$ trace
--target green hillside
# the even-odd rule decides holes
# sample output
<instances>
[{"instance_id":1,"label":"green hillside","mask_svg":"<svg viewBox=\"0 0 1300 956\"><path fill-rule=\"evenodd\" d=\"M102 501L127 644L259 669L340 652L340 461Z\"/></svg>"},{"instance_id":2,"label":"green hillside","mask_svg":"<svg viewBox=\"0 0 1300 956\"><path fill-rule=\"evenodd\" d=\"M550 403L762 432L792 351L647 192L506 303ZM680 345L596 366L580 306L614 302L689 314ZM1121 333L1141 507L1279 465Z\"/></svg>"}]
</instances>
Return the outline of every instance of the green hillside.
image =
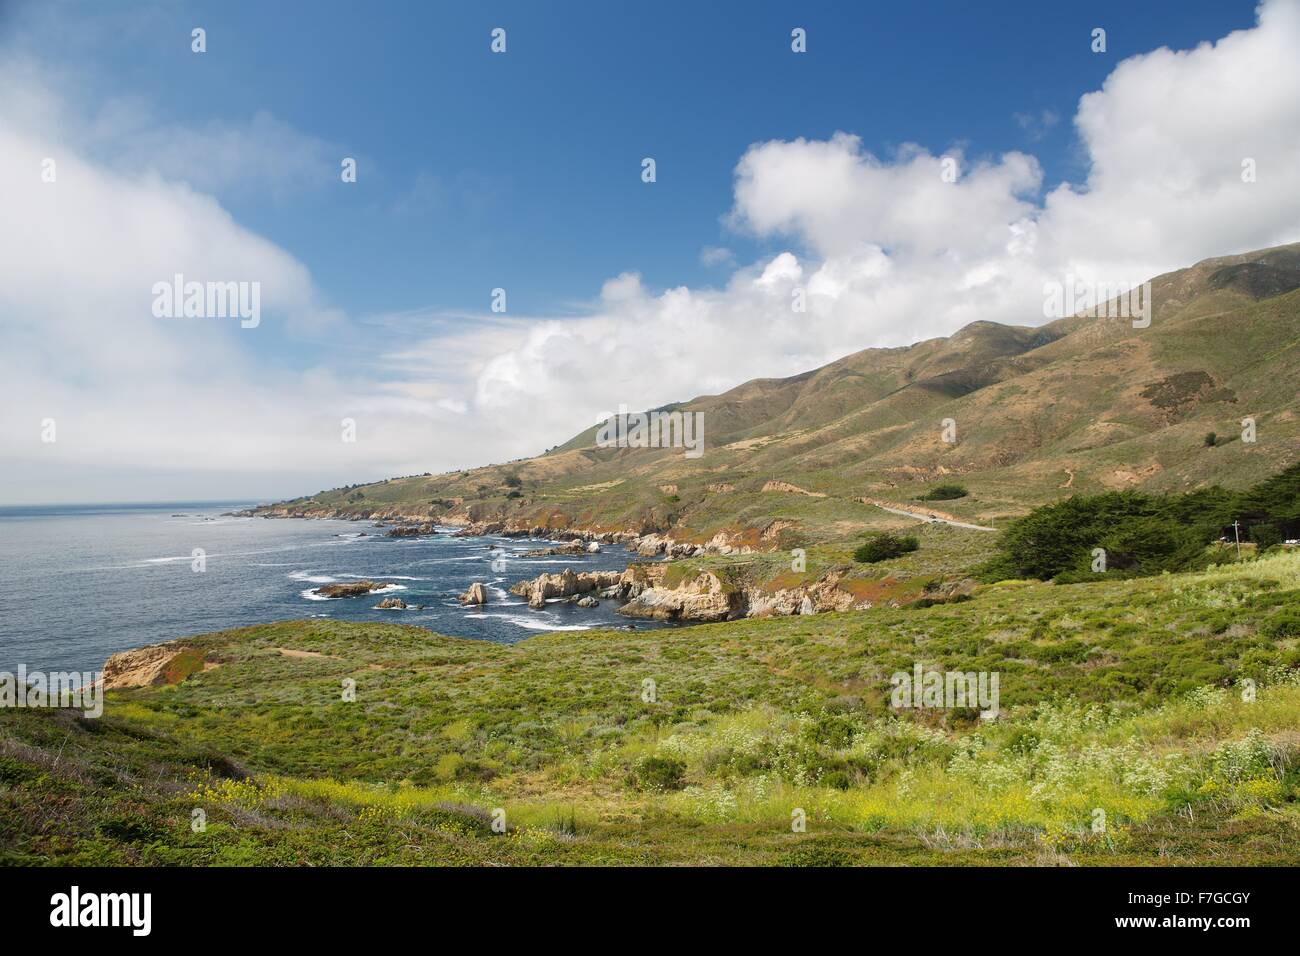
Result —
<instances>
[{"instance_id":1,"label":"green hillside","mask_svg":"<svg viewBox=\"0 0 1300 956\"><path fill-rule=\"evenodd\" d=\"M1152 280L1154 315L1150 328L1134 329L1129 319L1072 317L1034 329L976 322L950 337L894 349L869 349L793 378L754 380L720 395L698 397L669 408L704 414L706 446L703 456L688 460L680 449L596 448L594 426L541 457L442 475L418 476L330 491L284 503L280 511L361 515L408 514L458 521L498 519L529 526L666 531L688 541L702 528L744 530L758 499L767 518L796 510L800 529L814 539L838 539L885 519L878 513L837 526L858 497L909 503L935 482L957 477L972 493L944 510L977 524L1000 521L1068 493L1117 490L1180 491L1213 483L1242 488L1297 462L1300 436L1295 395L1300 393L1300 245L1207 261ZM1242 441L1242 418L1256 421L1257 441ZM957 442L944 442L941 421L955 421ZM762 491L773 480L797 487L793 493ZM800 490L828 497L795 505ZM522 482L514 498L506 480L510 475ZM1213 448L1203 442L1209 431L1219 436Z\"/></svg>"}]
</instances>

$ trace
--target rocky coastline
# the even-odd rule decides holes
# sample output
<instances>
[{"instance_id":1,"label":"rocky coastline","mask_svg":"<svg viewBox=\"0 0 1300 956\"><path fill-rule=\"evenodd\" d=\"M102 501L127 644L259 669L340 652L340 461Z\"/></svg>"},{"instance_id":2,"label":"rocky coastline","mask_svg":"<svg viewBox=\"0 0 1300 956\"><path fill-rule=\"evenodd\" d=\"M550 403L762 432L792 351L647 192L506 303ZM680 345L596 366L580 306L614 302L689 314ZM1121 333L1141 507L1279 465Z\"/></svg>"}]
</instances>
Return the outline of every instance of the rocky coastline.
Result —
<instances>
[{"instance_id":1,"label":"rocky coastline","mask_svg":"<svg viewBox=\"0 0 1300 956\"><path fill-rule=\"evenodd\" d=\"M840 585L846 581L849 568L831 569L807 584L770 589L757 584L738 584L727 580L709 569L669 581L669 565L662 563L635 563L621 573L612 571L576 572L572 568L516 583L510 593L527 598L530 608L543 608L548 600L569 598L582 605L581 596L586 595L621 602L616 613L636 619L706 623L750 617L792 616L873 608L879 601L861 596ZM974 582L964 581L949 583L926 595L929 600L947 601L970 592Z\"/></svg>"},{"instance_id":2,"label":"rocky coastline","mask_svg":"<svg viewBox=\"0 0 1300 956\"><path fill-rule=\"evenodd\" d=\"M628 618L706 623L750 617L807 615L827 612L870 609L879 602L841 586L851 569L832 568L811 582L772 590L758 584L727 581L712 569L667 581L669 561L718 555L744 555L779 549L781 533L796 523L787 519L775 518L762 529L739 532L720 531L705 541L685 541L659 529L628 529L556 527L509 519L474 520L466 513L453 513L439 518L384 509L351 512L338 509L306 509L290 506L251 509L240 514L275 518L340 519L399 523L396 536L419 533L448 533L456 537L538 538L562 543L524 553L521 558L571 555L576 557L601 544L621 544L634 556L661 560L632 563L625 571L577 571L570 569L515 583L510 592L525 598L532 609L543 608L548 600L565 599L591 607L601 599L618 601L616 612ZM487 604L489 594L478 581L458 599L468 606ZM944 601L971 589L971 582L954 582L929 597Z\"/></svg>"},{"instance_id":3,"label":"rocky coastline","mask_svg":"<svg viewBox=\"0 0 1300 956\"><path fill-rule=\"evenodd\" d=\"M673 559L711 555L740 555L777 549L779 533L795 523L785 519L774 519L760 532L718 532L705 542L685 541L657 528L588 528L547 525L512 519L474 519L466 513L453 513L434 519L428 514L416 514L393 509L366 509L312 508L278 505L231 512L233 516L290 519L332 519L396 524L386 533L390 538L447 533L454 537L478 537L535 538L566 543L557 547L539 549L526 553L523 558L583 553L592 544L621 544L637 556ZM439 528L456 528L443 533Z\"/></svg>"}]
</instances>

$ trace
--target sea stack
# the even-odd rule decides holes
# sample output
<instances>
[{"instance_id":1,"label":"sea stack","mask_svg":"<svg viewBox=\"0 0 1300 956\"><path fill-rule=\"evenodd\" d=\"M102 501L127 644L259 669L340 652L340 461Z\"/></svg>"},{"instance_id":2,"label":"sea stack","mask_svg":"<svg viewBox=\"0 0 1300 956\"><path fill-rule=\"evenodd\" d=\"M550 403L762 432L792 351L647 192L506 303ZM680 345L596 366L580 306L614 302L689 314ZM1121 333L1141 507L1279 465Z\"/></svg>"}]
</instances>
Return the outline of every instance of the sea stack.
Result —
<instances>
[{"instance_id":1,"label":"sea stack","mask_svg":"<svg viewBox=\"0 0 1300 956\"><path fill-rule=\"evenodd\" d=\"M462 604L471 605L482 605L486 604L488 600L486 590L482 584L478 582L474 582L465 593L459 596L459 600Z\"/></svg>"}]
</instances>

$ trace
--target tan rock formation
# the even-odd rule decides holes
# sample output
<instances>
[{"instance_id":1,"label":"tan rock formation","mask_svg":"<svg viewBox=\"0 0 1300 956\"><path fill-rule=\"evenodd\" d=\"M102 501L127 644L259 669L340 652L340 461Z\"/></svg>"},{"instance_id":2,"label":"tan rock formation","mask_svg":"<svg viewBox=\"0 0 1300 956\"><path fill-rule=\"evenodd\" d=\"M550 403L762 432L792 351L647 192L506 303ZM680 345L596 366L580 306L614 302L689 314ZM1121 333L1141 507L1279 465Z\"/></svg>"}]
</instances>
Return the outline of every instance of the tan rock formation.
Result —
<instances>
[{"instance_id":1,"label":"tan rock formation","mask_svg":"<svg viewBox=\"0 0 1300 956\"><path fill-rule=\"evenodd\" d=\"M462 604L471 605L483 605L487 603L488 599L487 591L481 582L474 582L464 594L460 595L458 599Z\"/></svg>"},{"instance_id":2,"label":"tan rock formation","mask_svg":"<svg viewBox=\"0 0 1300 956\"><path fill-rule=\"evenodd\" d=\"M174 641L130 650L111 655L106 661L102 672L104 688L110 690L179 683L192 674L204 669L204 659L201 652Z\"/></svg>"}]
</instances>

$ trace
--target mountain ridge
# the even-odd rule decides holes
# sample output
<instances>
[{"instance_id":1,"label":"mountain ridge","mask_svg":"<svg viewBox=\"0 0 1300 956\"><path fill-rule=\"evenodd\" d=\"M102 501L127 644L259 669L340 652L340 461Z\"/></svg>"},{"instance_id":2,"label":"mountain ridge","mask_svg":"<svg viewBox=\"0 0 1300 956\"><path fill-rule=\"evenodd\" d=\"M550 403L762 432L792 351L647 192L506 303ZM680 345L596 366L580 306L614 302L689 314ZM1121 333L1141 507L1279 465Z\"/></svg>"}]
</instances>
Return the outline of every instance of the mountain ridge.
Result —
<instances>
[{"instance_id":1,"label":"mountain ridge","mask_svg":"<svg viewBox=\"0 0 1300 956\"><path fill-rule=\"evenodd\" d=\"M596 448L596 424L536 458L442 474L415 476L333 490L259 509L257 513L327 513L346 517L419 516L455 523L496 520L551 527L626 528L706 533L727 526L743 526L783 505L761 489L781 481L835 499L915 497L932 480L955 475L970 485L971 495L952 504L961 519L982 522L1005 518L1067 493L1134 488L1175 491L1210 483L1242 487L1294 462L1300 443L1295 397L1300 391L1300 243L1207 260L1151 279L1151 327L1135 328L1128 317L1075 315L1032 327L976 320L952 334L901 347L864 349L793 377L752 379L724 392L661 406L665 410L704 414L707 450L699 460L684 459L681 449ZM1255 422L1257 442L1234 438L1248 418ZM1210 448L1203 439L1208 430L1229 438ZM956 442L945 441L943 421L955 422ZM829 514L801 519L813 526L836 520Z\"/></svg>"}]
</instances>

